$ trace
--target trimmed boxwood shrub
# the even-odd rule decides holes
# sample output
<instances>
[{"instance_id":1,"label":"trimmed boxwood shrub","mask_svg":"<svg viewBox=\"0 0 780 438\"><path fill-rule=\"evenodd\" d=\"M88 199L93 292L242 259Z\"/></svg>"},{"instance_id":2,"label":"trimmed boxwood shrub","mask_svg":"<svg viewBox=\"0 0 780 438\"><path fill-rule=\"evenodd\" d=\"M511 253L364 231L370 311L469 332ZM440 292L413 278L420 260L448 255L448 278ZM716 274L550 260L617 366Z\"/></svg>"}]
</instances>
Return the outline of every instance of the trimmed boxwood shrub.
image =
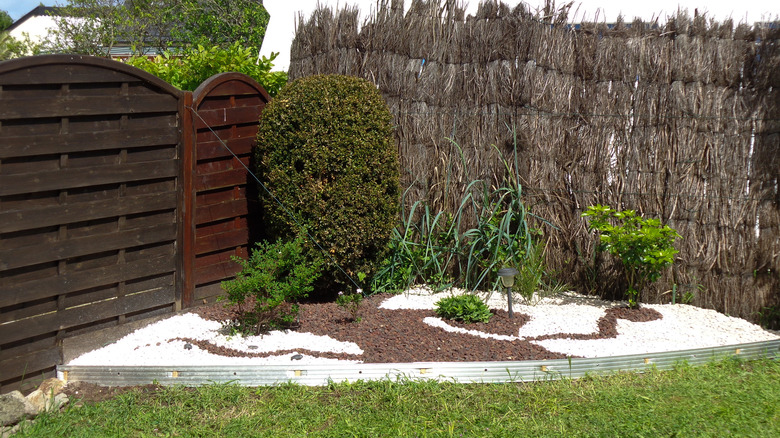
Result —
<instances>
[{"instance_id":1,"label":"trimmed boxwood shrub","mask_svg":"<svg viewBox=\"0 0 780 438\"><path fill-rule=\"evenodd\" d=\"M374 85L360 78L336 75L318 75L299 79L286 85L263 111L259 125L256 159L258 176L275 196L313 236L330 256L354 279L360 272L370 278L384 254L391 231L397 222L399 198L399 161L394 141L390 114L386 104ZM291 238L300 232L299 227L286 211L260 188L265 225L272 238ZM324 274L328 291L333 292L338 288L330 287L348 281L335 266L330 266ZM311 245L310 251L320 251Z\"/></svg>"}]
</instances>

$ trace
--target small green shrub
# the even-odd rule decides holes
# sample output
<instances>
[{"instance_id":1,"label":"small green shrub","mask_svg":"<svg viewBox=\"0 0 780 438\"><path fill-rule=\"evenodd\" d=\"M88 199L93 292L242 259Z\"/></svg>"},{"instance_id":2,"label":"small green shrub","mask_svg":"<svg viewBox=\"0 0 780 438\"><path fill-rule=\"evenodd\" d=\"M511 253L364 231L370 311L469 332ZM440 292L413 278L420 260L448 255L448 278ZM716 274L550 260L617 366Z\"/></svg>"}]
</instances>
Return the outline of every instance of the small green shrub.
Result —
<instances>
[{"instance_id":1,"label":"small green shrub","mask_svg":"<svg viewBox=\"0 0 780 438\"><path fill-rule=\"evenodd\" d=\"M466 323L480 322L487 323L492 315L488 307L478 296L471 294L464 294L443 298L435 303L436 309L436 313L443 318L459 321Z\"/></svg>"},{"instance_id":2,"label":"small green shrub","mask_svg":"<svg viewBox=\"0 0 780 438\"><path fill-rule=\"evenodd\" d=\"M660 277L662 270L674 263L674 257L678 252L673 246L676 238L681 237L675 230L656 219L644 219L632 210L618 211L608 206L595 205L589 207L581 216L590 218L589 229L600 232L600 243L596 250L609 252L620 260L624 268L629 288L627 292L630 307L637 307L640 293L649 284L656 281Z\"/></svg>"},{"instance_id":3,"label":"small green shrub","mask_svg":"<svg viewBox=\"0 0 780 438\"><path fill-rule=\"evenodd\" d=\"M248 261L234 256L235 261L243 267L234 280L224 281L222 285L229 305L237 305L239 309L239 317L234 323L234 330L245 334L252 333L258 334L273 329L287 328L294 323L298 312L297 300L307 297L313 290L313 284L321 275L322 262L320 258L308 259L303 254L303 239L299 237L294 240L286 242L279 240L274 243L259 243Z\"/></svg>"},{"instance_id":4,"label":"small green shrub","mask_svg":"<svg viewBox=\"0 0 780 438\"><path fill-rule=\"evenodd\" d=\"M297 234L299 225L306 227L325 252L352 278L361 272L371 277L385 252L391 231L396 224L399 198L399 165L388 108L375 86L363 79L336 75L318 75L296 80L284 87L273 101L266 106L260 120L256 156L258 175L275 199L260 190L267 231L277 238ZM330 265L323 277L323 293L334 290L348 281L336 266Z\"/></svg>"},{"instance_id":5,"label":"small green shrub","mask_svg":"<svg viewBox=\"0 0 780 438\"><path fill-rule=\"evenodd\" d=\"M543 279L545 275L544 250L544 245L540 242L536 242L529 252L526 253L522 264L517 268L519 272L515 279L513 290L517 292L527 303L531 303L534 295L539 289L544 287L543 283Z\"/></svg>"},{"instance_id":6,"label":"small green shrub","mask_svg":"<svg viewBox=\"0 0 780 438\"><path fill-rule=\"evenodd\" d=\"M363 300L362 290L359 290L354 293L347 293L339 292L336 302L338 306L346 310L350 314L351 318L354 322L360 322L360 318L358 315L361 304Z\"/></svg>"}]
</instances>

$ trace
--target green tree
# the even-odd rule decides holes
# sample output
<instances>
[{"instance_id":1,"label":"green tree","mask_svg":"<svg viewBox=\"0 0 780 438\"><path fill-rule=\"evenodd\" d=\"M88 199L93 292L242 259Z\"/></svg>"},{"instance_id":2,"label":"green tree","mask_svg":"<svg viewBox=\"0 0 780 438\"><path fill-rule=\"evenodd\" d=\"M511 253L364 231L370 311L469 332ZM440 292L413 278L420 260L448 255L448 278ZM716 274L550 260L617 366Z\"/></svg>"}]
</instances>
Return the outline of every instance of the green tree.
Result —
<instances>
[{"instance_id":1,"label":"green tree","mask_svg":"<svg viewBox=\"0 0 780 438\"><path fill-rule=\"evenodd\" d=\"M224 47L238 41L245 46L261 48L270 17L261 0L170 0L176 6L166 10L169 14L167 18L169 23L181 23L171 27L170 35L178 46L183 42L189 42L193 44L212 45Z\"/></svg>"},{"instance_id":2,"label":"green tree","mask_svg":"<svg viewBox=\"0 0 780 438\"><path fill-rule=\"evenodd\" d=\"M0 31L2 31L8 28L14 21L10 16L5 10L0 10Z\"/></svg>"},{"instance_id":3,"label":"green tree","mask_svg":"<svg viewBox=\"0 0 780 438\"><path fill-rule=\"evenodd\" d=\"M48 50L54 52L76 53L105 56L119 43L130 45L139 54L147 53L148 49L186 48L200 45L226 47L238 42L247 47L261 47L270 16L260 0L70 0L57 19L58 29L50 35Z\"/></svg>"},{"instance_id":4,"label":"green tree","mask_svg":"<svg viewBox=\"0 0 780 438\"><path fill-rule=\"evenodd\" d=\"M20 40L13 37L7 32L0 32L0 61L26 56L38 54L40 51L40 44L33 43L30 39L28 34L24 32L22 39Z\"/></svg>"},{"instance_id":5,"label":"green tree","mask_svg":"<svg viewBox=\"0 0 780 438\"><path fill-rule=\"evenodd\" d=\"M97 56L106 56L117 42L127 39L134 44L139 38L142 42L145 32L139 29L140 33L134 33L130 31L134 27L132 16L124 6L124 0L69 0L69 5L62 8L60 14L54 18L58 29L50 31L47 40L44 44L46 52L61 53L74 53Z\"/></svg>"}]
</instances>

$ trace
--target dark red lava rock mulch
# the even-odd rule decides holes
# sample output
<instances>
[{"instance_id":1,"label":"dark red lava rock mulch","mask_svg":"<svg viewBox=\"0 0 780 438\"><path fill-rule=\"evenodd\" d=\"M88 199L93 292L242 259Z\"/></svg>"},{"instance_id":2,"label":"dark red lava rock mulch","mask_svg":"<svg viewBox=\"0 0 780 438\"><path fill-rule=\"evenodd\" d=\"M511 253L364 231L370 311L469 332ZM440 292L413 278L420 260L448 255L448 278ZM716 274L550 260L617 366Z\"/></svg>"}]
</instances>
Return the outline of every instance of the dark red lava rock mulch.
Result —
<instances>
[{"instance_id":1,"label":"dark red lava rock mulch","mask_svg":"<svg viewBox=\"0 0 780 438\"><path fill-rule=\"evenodd\" d=\"M598 322L599 332L590 334L552 334L525 340L506 341L450 332L423 323L424 318L436 316L434 310L393 310L379 309L378 305L391 295L378 294L364 300L359 311L360 322L353 322L345 310L332 303L320 303L304 304L300 306L300 324L296 331L329 336L337 340L357 343L364 352L360 357L350 354L314 352L301 349L293 349L271 353L247 353L188 338L180 338L209 352L226 356L263 357L294 352L316 356L346 360L361 360L366 363L479 361L566 359L567 356L549 351L528 341L567 338L580 340L617 337L616 322L618 318L638 322L652 321L662 317L660 313L648 308L631 309L626 307L610 308ZM531 319L527 315L516 313L511 320L505 310L496 310L488 323L463 324L452 321L446 321L452 326L496 334L516 336L520 327ZM232 320L236 315L234 308L225 308L223 304L214 304L192 310L205 319L221 321Z\"/></svg>"}]
</instances>

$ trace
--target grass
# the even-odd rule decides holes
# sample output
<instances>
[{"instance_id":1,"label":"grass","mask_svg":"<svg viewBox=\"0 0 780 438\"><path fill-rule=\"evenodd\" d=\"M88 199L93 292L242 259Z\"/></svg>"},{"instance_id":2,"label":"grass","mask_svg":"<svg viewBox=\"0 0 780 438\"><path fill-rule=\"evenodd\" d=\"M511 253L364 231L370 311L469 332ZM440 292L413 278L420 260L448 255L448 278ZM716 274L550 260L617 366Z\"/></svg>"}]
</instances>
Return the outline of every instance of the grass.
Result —
<instances>
[{"instance_id":1,"label":"grass","mask_svg":"<svg viewBox=\"0 0 780 438\"><path fill-rule=\"evenodd\" d=\"M429 382L396 382L386 381L331 384L327 387L306 387L288 384L273 387L247 388L232 384L216 384L195 388L172 387L150 392L132 391L100 403L78 407L72 405L59 413L42 415L36 422L22 429L17 437L61 436L82 437L234 436L239 437L379 437L582 436L732 436L769 437L780 436L780 361L728 359L698 367L681 365L670 371L649 370L643 374L619 373L604 377L511 384L462 384Z\"/></svg>"}]
</instances>

